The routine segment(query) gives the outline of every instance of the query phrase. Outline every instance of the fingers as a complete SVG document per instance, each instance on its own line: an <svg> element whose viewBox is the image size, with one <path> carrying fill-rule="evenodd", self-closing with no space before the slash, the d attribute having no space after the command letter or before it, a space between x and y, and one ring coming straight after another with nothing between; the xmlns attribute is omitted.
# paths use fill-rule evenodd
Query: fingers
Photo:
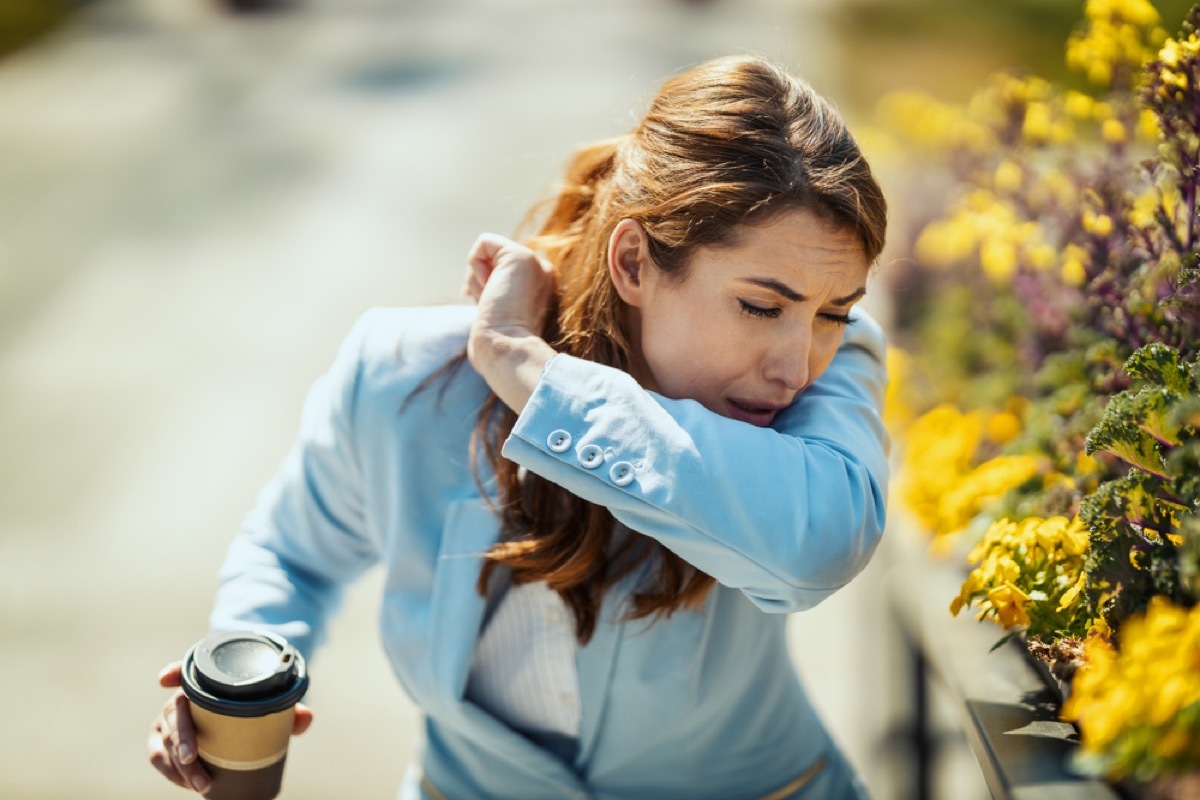
<svg viewBox="0 0 1200 800"><path fill-rule="evenodd" d="M517 246L514 242L496 234L484 233L478 237L469 252L467 270L464 278L463 293L477 302L488 279L495 268L502 251L509 246Z"/></svg>
<svg viewBox="0 0 1200 800"><path fill-rule="evenodd" d="M486 276L481 268L477 268L473 265L468 265L464 279L462 293L478 303L486 282Z"/></svg>
<svg viewBox="0 0 1200 800"><path fill-rule="evenodd" d="M206 791L212 782L198 758L194 728L187 699L182 691L176 691L165 704L160 716L154 723L149 742L149 752L151 764L173 783L200 792Z"/></svg>
<svg viewBox="0 0 1200 800"><path fill-rule="evenodd" d="M206 791L211 781L203 767L199 762L194 727L188 702L183 692L177 692L173 699L173 712L174 724L170 742L173 747L170 751L176 768L188 783L199 792Z"/></svg>
<svg viewBox="0 0 1200 800"><path fill-rule="evenodd" d="M165 777L173 783L184 788L191 788L175 767L174 763L169 753L160 719L152 726L148 740L148 752L151 765Z"/></svg>
<svg viewBox="0 0 1200 800"><path fill-rule="evenodd" d="M477 238L470 251L468 258L468 262L473 265L478 262L490 271L498 255L505 249L509 247L521 247L509 239L494 233L483 233Z"/></svg>
<svg viewBox="0 0 1200 800"><path fill-rule="evenodd" d="M297 703L295 711L293 730L293 735L301 735L310 727L314 716L312 710L308 707L301 703Z"/></svg>
<svg viewBox="0 0 1200 800"><path fill-rule="evenodd" d="M173 688L181 686L182 662L177 661L168 664L161 670L158 676L159 685L165 688Z"/></svg>
<svg viewBox="0 0 1200 800"><path fill-rule="evenodd" d="M498 234L484 233L477 238L468 255L468 265L464 280L464 293L473 294L482 289L495 270L508 266L537 266L547 276L553 276L554 271L551 264L528 247Z"/></svg>

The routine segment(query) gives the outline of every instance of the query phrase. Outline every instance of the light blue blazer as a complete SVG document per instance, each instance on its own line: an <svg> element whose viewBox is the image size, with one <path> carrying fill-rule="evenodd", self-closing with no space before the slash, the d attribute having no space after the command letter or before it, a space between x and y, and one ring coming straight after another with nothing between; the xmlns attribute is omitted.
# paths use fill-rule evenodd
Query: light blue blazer
<svg viewBox="0 0 1200 800"><path fill-rule="evenodd" d="M381 636L397 677L426 715L422 794L451 800L596 798L666 800L854 796L848 773L792 668L785 639L786 613L810 608L850 581L869 560L884 528L887 464L880 410L885 382L883 333L872 319L858 311L830 368L766 429L722 417L689 400L672 400L643 390L623 371L562 355L552 359L502 451L511 460L612 511L621 523L656 539L719 582L702 608L655 623L622 621L629 582L608 595L593 639L576 652L582 719L577 759L566 764L463 698L468 673L486 602L475 589L483 555L498 536L498 519L484 502L469 461L468 440L488 387L466 363L445 386L413 394L418 384L464 346L474 307L450 306L420 309L376 309L363 316L307 399L297 440L275 479L264 490L228 553L212 619L213 628L264 627L278 631L311 656L346 585L377 562L387 571L381 606Z"/></svg>

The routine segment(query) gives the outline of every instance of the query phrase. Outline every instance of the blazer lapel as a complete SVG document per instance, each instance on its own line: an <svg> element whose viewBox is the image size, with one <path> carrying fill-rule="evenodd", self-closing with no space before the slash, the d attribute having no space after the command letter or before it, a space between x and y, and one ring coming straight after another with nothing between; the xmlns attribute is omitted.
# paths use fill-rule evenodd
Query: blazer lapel
<svg viewBox="0 0 1200 800"><path fill-rule="evenodd" d="M448 509L433 585L430 618L428 651L430 655L431 679L439 698L460 703L463 697L473 653L487 601L475 588L486 554L498 537L498 518L480 497L453 503Z"/></svg>

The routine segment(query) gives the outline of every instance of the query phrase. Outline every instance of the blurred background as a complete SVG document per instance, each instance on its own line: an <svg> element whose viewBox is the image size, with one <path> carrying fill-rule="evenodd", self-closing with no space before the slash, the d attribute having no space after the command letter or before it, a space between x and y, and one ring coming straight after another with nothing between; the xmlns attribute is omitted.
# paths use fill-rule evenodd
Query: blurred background
<svg viewBox="0 0 1200 800"><path fill-rule="evenodd" d="M715 54L750 51L765 54L804 76L857 126L869 131L875 103L890 90L915 88L960 101L995 69L1019 65L1063 81L1062 43L1081 12L1077 0L608 0L307 0L239 10L215 0L1 0L0 5L0 442L0 716L0 798L182 798L145 763L147 723L166 696L154 676L204 633L217 567L242 516L279 462L297 424L300 401L358 315L371 306L457 302L464 254L479 231L509 233L576 146L626 130L666 75ZM414 743L418 717L391 676L374 632L378 574L358 585L313 670L314 728L291 749L284 798L391 798ZM855 584L812 612L795 617L795 654L816 701L879 798L904 797L907 751L897 732L907 689L880 586L889 564L881 556ZM940 797L986 797L977 768L947 720L937 778ZM1173 30L1187 4L1162 3L1163 22ZM886 285L872 293L873 310L888 319ZM885 157L876 164L887 190L894 173ZM895 230L904 228L905 207L893 201Z"/></svg>

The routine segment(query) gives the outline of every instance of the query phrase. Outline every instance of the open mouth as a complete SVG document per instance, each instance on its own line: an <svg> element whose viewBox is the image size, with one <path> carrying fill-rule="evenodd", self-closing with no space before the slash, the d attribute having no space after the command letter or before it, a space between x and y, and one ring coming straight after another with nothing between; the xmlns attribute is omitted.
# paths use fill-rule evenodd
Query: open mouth
<svg viewBox="0 0 1200 800"><path fill-rule="evenodd" d="M771 406L758 406L738 400L727 399L727 407L729 408L731 417L760 427L764 427L770 424L778 413L778 408Z"/></svg>

